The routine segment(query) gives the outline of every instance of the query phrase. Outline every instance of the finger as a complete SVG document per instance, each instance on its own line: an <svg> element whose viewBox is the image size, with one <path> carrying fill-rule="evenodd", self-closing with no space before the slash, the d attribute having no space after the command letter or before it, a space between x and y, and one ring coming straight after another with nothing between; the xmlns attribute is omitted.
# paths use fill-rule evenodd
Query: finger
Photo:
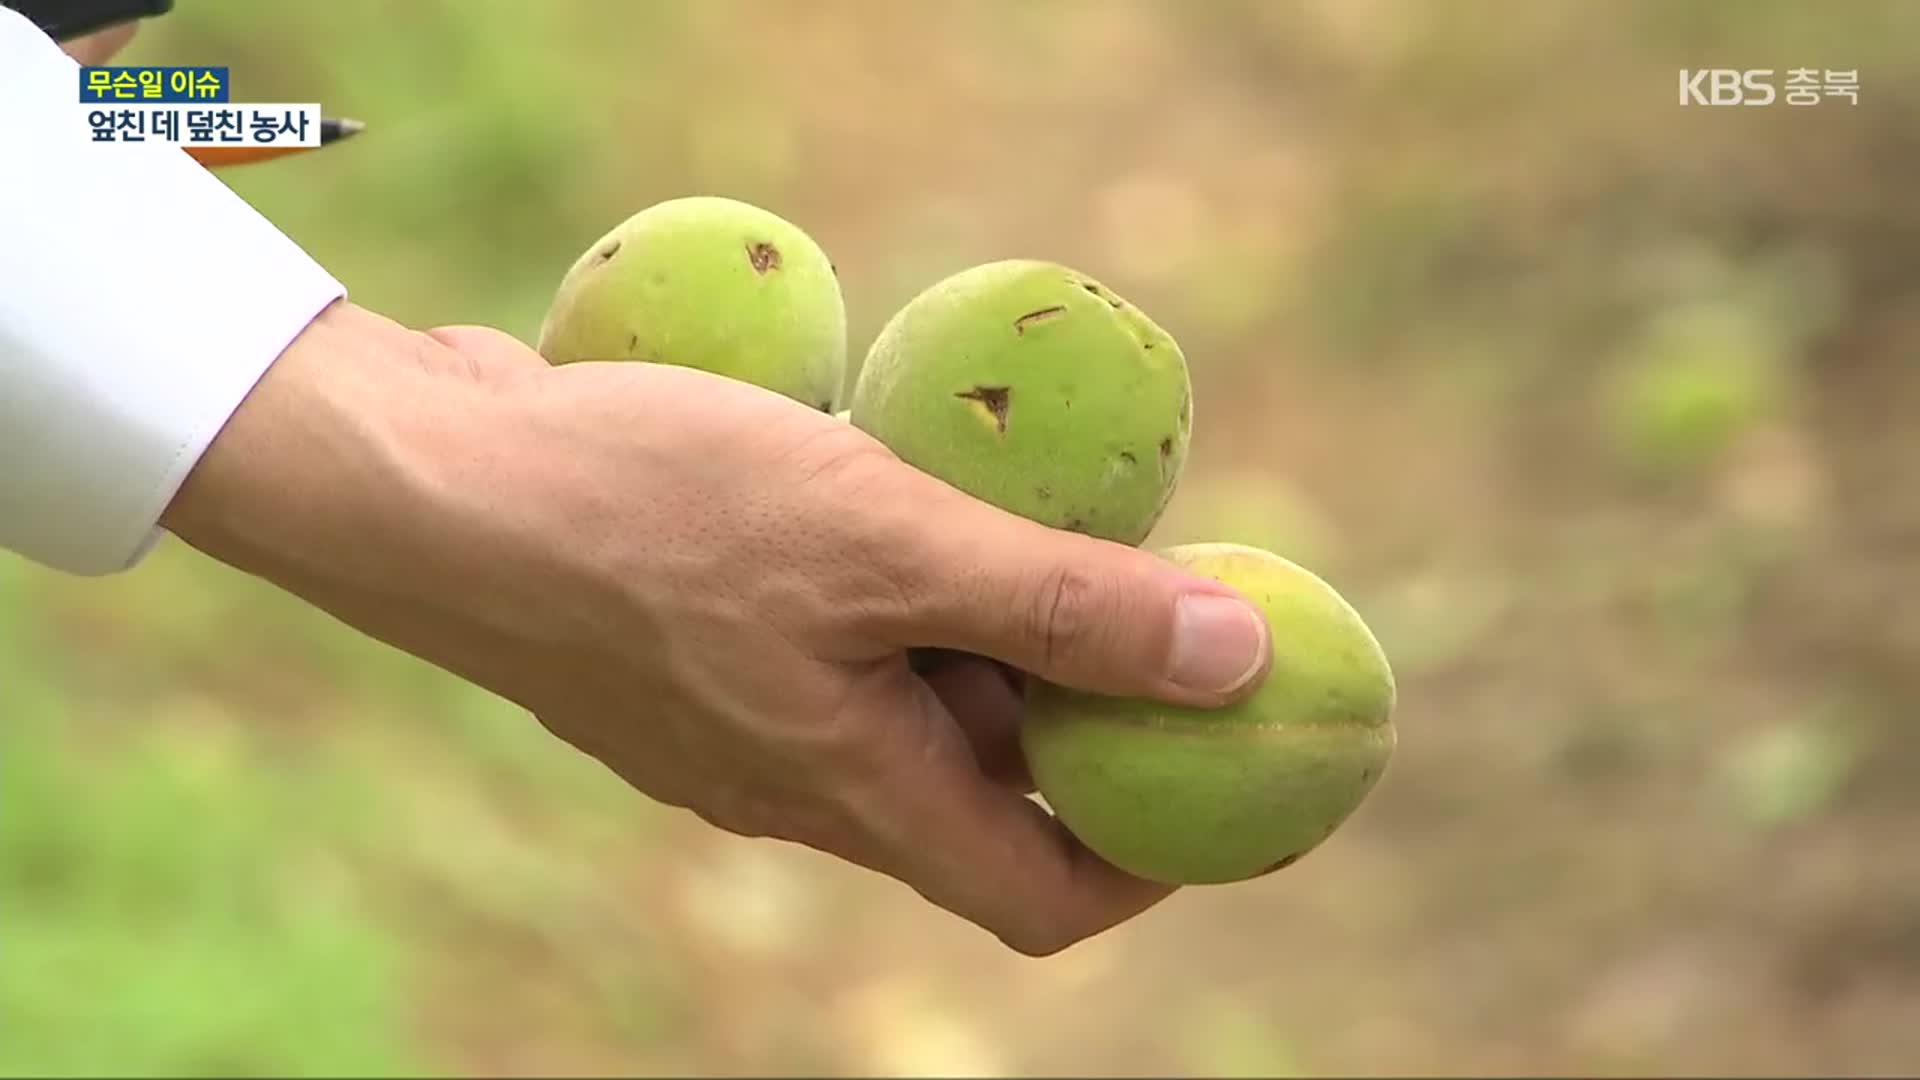
<svg viewBox="0 0 1920 1080"><path fill-rule="evenodd" d="M910 715L891 718L914 726L916 738L892 743L906 748L907 758L880 772L881 780L867 792L862 812L868 848L849 856L906 883L933 903L987 929L1013 949L1032 956L1049 955L1133 917L1170 895L1175 889L1126 874L1089 851L1039 805L988 780L952 731L953 720L934 693L901 669Z"/></svg>
<svg viewBox="0 0 1920 1080"><path fill-rule="evenodd" d="M1217 707L1243 695L1265 677L1273 655L1267 622L1245 597L1221 582L1186 572L1150 552L1046 527L1001 511L926 477L910 497L900 501L903 516L886 551L905 600L890 616L901 624L889 628L904 644L950 648L998 659L1051 681L1093 692L1151 697L1177 704Z"/></svg>
<svg viewBox="0 0 1920 1080"><path fill-rule="evenodd" d="M128 22L123 24L95 32L63 43L61 47L71 57L83 66L93 66L103 64L128 44L137 31L138 23Z"/></svg>
<svg viewBox="0 0 1920 1080"><path fill-rule="evenodd" d="M1007 678L998 662L958 653L941 652L939 658L922 676L969 742L981 772L1005 789L1024 795L1035 790L1020 742L1020 724L1024 709L1020 692Z"/></svg>

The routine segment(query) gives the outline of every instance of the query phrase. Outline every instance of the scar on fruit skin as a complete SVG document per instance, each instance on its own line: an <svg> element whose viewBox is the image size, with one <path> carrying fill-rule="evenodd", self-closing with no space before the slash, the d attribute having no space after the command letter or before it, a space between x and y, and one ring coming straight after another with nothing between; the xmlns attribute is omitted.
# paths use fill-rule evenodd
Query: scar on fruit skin
<svg viewBox="0 0 1920 1080"><path fill-rule="evenodd" d="M1138 466L1137 458L1132 452L1123 450L1119 452L1118 457L1122 459L1130 465Z"/></svg>
<svg viewBox="0 0 1920 1080"><path fill-rule="evenodd" d="M782 258L778 249L770 243L757 242L748 246L747 251L748 258L756 273L764 275L771 270L778 270L781 266Z"/></svg>
<svg viewBox="0 0 1920 1080"><path fill-rule="evenodd" d="M623 242L619 239L614 239L608 246L596 252L596 256L599 261L603 263L610 260L620 249Z"/></svg>
<svg viewBox="0 0 1920 1080"><path fill-rule="evenodd" d="M1124 303L1116 296L1112 294L1097 283L1082 281L1081 286L1087 291L1104 300L1115 309L1120 309Z"/></svg>
<svg viewBox="0 0 1920 1080"><path fill-rule="evenodd" d="M1040 309L1021 316L1014 321L1013 326L1017 334L1023 335L1028 324L1042 321L1059 316L1067 310L1063 305L1056 305L1051 307Z"/></svg>
<svg viewBox="0 0 1920 1080"><path fill-rule="evenodd" d="M1050 500L1053 494L1052 489L1044 484L1035 488L1035 493L1038 498L1043 501Z"/></svg>
<svg viewBox="0 0 1920 1080"><path fill-rule="evenodd" d="M1006 431L1010 402L1010 386L977 386L969 391L957 392L955 396L962 399L974 401L991 414L994 419L998 433L1004 435Z"/></svg>

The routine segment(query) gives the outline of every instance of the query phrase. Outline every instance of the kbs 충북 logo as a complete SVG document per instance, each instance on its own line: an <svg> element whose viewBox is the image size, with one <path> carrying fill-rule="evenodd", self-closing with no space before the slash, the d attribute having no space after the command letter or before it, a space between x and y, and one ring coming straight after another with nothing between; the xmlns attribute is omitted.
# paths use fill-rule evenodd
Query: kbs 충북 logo
<svg viewBox="0 0 1920 1080"><path fill-rule="evenodd" d="M1857 105L1859 98L1859 70L1787 69L1784 79L1776 79L1776 69L1702 69L1680 69L1678 93L1680 106L1767 106L1783 100L1786 105L1803 107L1821 104L1826 98L1842 98L1850 105Z"/></svg>

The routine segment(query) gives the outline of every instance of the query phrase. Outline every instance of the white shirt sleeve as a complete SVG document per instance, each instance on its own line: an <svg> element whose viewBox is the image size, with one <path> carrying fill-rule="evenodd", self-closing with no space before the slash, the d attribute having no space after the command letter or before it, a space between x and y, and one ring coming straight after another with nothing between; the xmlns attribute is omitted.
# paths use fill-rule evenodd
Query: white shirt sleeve
<svg viewBox="0 0 1920 1080"><path fill-rule="evenodd" d="M25 17L0 6L0 547L76 574L107 574L134 566L158 539L157 520L205 449L267 368L318 313L346 292L337 280L181 149L160 144L94 143L79 104L77 65Z"/></svg>

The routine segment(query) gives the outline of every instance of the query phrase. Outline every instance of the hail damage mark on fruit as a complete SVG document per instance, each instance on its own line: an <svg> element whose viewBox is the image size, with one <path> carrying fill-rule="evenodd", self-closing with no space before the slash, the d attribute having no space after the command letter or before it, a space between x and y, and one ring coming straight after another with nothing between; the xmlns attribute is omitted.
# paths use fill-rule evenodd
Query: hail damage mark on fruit
<svg viewBox="0 0 1920 1080"><path fill-rule="evenodd" d="M1130 466L1137 466L1138 463L1137 458L1132 452L1123 450L1119 452L1118 457L1123 460Z"/></svg>
<svg viewBox="0 0 1920 1080"><path fill-rule="evenodd" d="M1010 402L1010 386L977 386L970 390L955 393L956 397L976 403L983 413L991 417L998 433L1004 435L1006 431Z"/></svg>
<svg viewBox="0 0 1920 1080"><path fill-rule="evenodd" d="M1035 493L1036 497L1043 501L1051 500L1053 493L1052 489L1046 485L1040 485L1035 488Z"/></svg>
<svg viewBox="0 0 1920 1080"><path fill-rule="evenodd" d="M825 402L821 402L815 405L816 409L824 413L831 414L834 412L831 400Z"/></svg>
<svg viewBox="0 0 1920 1080"><path fill-rule="evenodd" d="M1056 317L1064 313L1066 309L1063 304L1033 311L1021 316L1014 321L1013 326L1017 334L1023 335L1028 325Z"/></svg>
<svg viewBox="0 0 1920 1080"><path fill-rule="evenodd" d="M639 342L639 336L635 333L630 333L627 347L629 351L637 349Z"/></svg>
<svg viewBox="0 0 1920 1080"><path fill-rule="evenodd" d="M1084 518L1076 515L1068 518L1064 523L1063 526L1066 531L1077 532L1084 532L1086 528L1087 524Z"/></svg>
<svg viewBox="0 0 1920 1080"><path fill-rule="evenodd" d="M614 239L604 247L596 251L595 255L599 262L604 263L610 260L620 249L623 242L619 239Z"/></svg>
<svg viewBox="0 0 1920 1080"><path fill-rule="evenodd" d="M781 255L777 247L768 242L757 242L748 246L746 250L749 261L756 273L763 275L781 267Z"/></svg>
<svg viewBox="0 0 1920 1080"><path fill-rule="evenodd" d="M1119 310L1124 306L1124 302L1119 297L1096 282L1088 281L1080 281L1081 287L1093 295L1103 300L1113 308Z"/></svg>
<svg viewBox="0 0 1920 1080"><path fill-rule="evenodd" d="M1372 770L1370 766L1362 769L1361 779L1364 783L1372 778Z"/></svg>

